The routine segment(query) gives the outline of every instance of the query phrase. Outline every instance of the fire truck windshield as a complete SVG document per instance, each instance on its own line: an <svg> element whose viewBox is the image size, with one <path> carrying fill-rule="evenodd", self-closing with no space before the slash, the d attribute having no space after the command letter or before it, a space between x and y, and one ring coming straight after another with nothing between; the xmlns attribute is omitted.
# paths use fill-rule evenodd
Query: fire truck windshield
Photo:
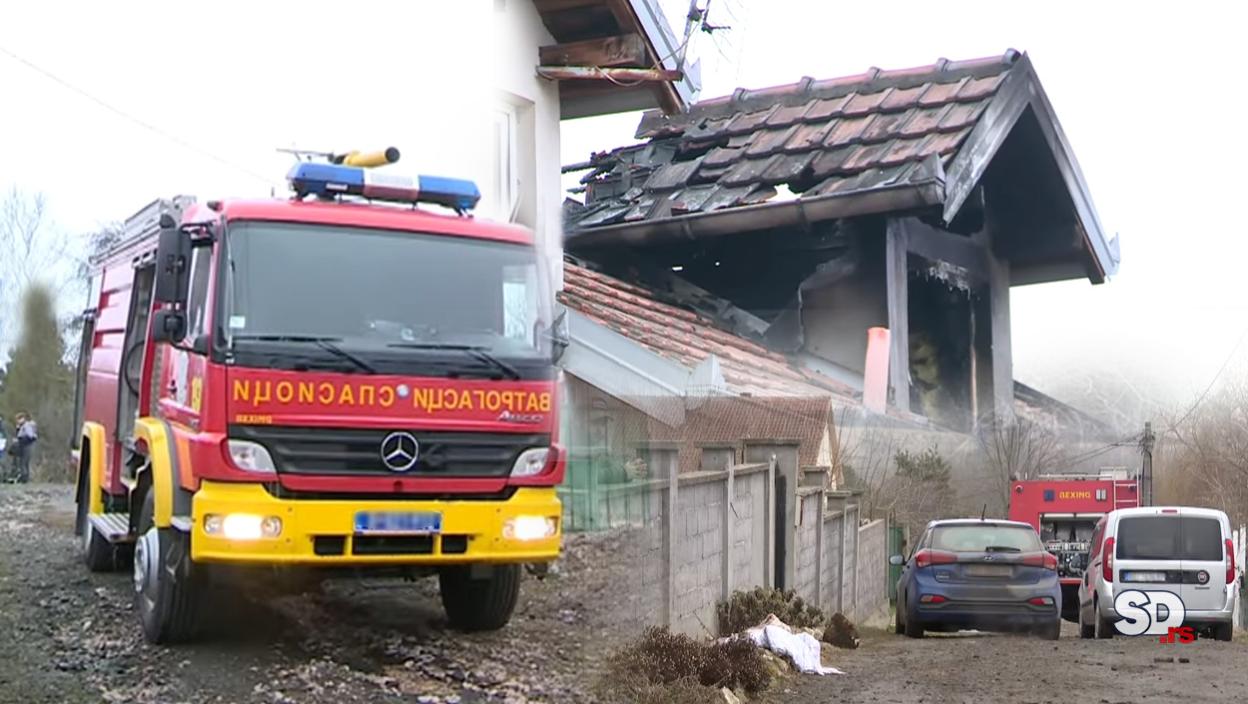
<svg viewBox="0 0 1248 704"><path fill-rule="evenodd" d="M287 367L311 364L353 372L529 378L550 376L549 335L551 296L533 247L474 238L334 226L243 221L226 230L217 321L221 351L241 365Z"/></svg>

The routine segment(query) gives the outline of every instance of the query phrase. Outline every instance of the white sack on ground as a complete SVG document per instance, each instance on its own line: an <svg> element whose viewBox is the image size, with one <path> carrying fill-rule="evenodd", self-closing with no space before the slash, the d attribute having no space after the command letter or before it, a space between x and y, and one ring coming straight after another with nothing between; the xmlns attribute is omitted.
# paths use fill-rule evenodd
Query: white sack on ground
<svg viewBox="0 0 1248 704"><path fill-rule="evenodd" d="M825 674L846 674L837 668L823 667L821 659L821 643L809 633L796 633L787 625L771 614L760 626L746 630L745 634L755 644L790 659L801 673Z"/></svg>

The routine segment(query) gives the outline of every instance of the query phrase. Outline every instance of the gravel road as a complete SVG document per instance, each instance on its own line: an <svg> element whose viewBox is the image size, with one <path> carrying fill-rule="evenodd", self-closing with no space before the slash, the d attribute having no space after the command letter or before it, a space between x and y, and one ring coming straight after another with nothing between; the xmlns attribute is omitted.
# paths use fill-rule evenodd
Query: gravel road
<svg viewBox="0 0 1248 704"><path fill-rule="evenodd" d="M847 671L847 676L798 676L779 683L766 697L767 703L812 702L903 704L1071 704L1142 704L1148 702L1237 702L1248 698L1248 641L1241 639L1228 643L1202 639L1187 645L1162 645L1150 638L1116 638L1108 641L1080 640L1075 625L1066 623L1059 642L1019 636L962 633L929 635L918 641L883 631L865 631L860 649L825 653L825 662Z"/></svg>
<svg viewBox="0 0 1248 704"><path fill-rule="evenodd" d="M590 702L592 679L611 648L640 629L620 592L620 536L570 537L558 574L541 580L526 576L516 614L508 628L492 634L464 635L446 630L435 581L334 581L315 594L276 598L222 598L212 605L212 629L201 643L170 648L151 647L143 643L131 605L129 574L89 574L80 562L72 531L73 505L69 487L0 485L0 702L150 702L154 703L261 702L272 704L347 704L357 702Z"/></svg>
<svg viewBox="0 0 1248 704"><path fill-rule="evenodd" d="M447 631L434 582L339 580L312 594L282 597L224 595L212 605L212 630L198 644L169 648L150 647L142 641L131 607L128 574L92 575L81 566L72 532L73 507L67 486L0 486L0 703L124 702L186 704L261 702L272 704L353 704L359 702L593 702L592 688L606 655L640 630L639 609L629 588L629 546L622 535L571 536L558 573L541 581L526 577L517 613L508 628L493 634L465 635ZM791 676L775 683L763 702L893 702L899 704L981 702L1126 704L1158 701L1223 702L1248 698L1248 640L1163 646L1148 638L1081 641L1068 623L1060 641L976 634L934 635L918 640L865 629L860 650L827 652L825 661L846 671L847 676Z"/></svg>

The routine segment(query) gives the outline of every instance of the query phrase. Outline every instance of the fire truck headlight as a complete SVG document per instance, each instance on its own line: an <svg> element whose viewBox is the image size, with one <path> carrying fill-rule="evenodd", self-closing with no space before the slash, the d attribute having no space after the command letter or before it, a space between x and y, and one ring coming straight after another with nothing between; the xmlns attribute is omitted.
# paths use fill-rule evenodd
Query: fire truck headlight
<svg viewBox="0 0 1248 704"><path fill-rule="evenodd" d="M523 541L541 540L553 537L557 532L557 519L552 517L534 516L517 516L506 521L503 528L504 537L508 539Z"/></svg>
<svg viewBox="0 0 1248 704"><path fill-rule="evenodd" d="M274 538L280 536L282 529L282 522L280 518L273 516L263 516L248 514L209 514L204 517L204 531L209 534L223 537L232 540L255 540L263 538Z"/></svg>
<svg viewBox="0 0 1248 704"><path fill-rule="evenodd" d="M236 467L245 471L254 472L275 472L275 466L269 452L264 446L254 442L241 440L228 440L228 446L230 457Z"/></svg>
<svg viewBox="0 0 1248 704"><path fill-rule="evenodd" d="M550 452L548 448L532 448L523 452L517 459L511 472L511 477L528 477L537 475L545 468Z"/></svg>

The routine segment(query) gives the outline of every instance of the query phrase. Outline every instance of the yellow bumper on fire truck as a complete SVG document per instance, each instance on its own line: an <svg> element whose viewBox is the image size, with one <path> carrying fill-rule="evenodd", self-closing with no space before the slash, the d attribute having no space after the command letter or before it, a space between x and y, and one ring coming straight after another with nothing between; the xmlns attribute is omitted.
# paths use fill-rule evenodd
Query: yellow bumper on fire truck
<svg viewBox="0 0 1248 704"><path fill-rule="evenodd" d="M561 505L553 487L521 487L507 500L398 501L394 500L296 500L273 497L262 485L205 481L194 495L191 540L192 561L202 562L341 566L346 565L433 565L479 563L532 563L552 561L559 556L562 537ZM431 513L441 514L441 529L437 534L408 536L356 535L355 519L358 512ZM226 537L220 528L224 520L234 520L236 525L264 526L263 534ZM549 525L549 530L515 530L517 525Z"/></svg>

